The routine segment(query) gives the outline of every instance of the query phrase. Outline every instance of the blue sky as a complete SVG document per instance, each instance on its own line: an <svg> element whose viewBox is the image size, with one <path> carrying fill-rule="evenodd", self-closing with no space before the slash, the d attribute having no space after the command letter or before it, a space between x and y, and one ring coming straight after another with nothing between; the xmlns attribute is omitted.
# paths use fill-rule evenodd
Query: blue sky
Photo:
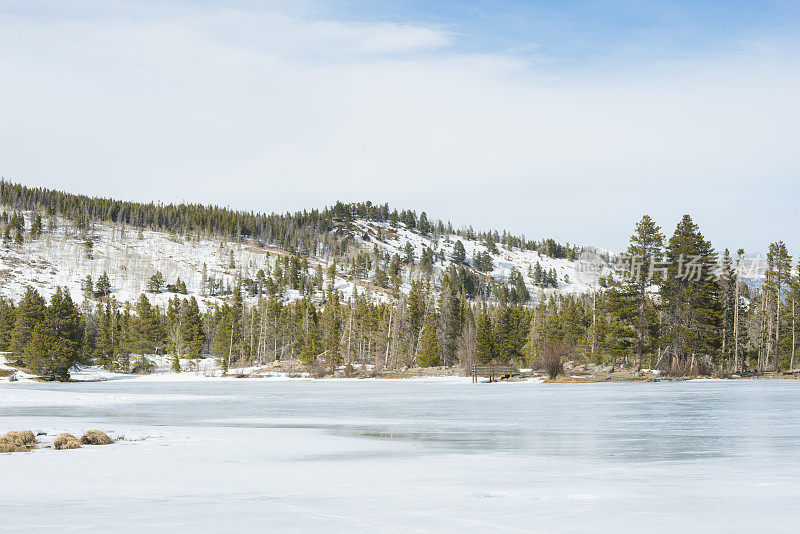
<svg viewBox="0 0 800 534"><path fill-rule="evenodd" d="M708 50L739 46L742 40L760 37L764 32L796 38L800 3L788 1L608 1L528 1L402 2L337 2L328 5L331 16L364 17L375 20L400 20L438 24L450 28L459 35L457 45L463 50L481 52L513 49L530 42L538 42L540 51L555 57L580 63L604 56L626 57L639 60L645 54L664 59Z"/></svg>
<svg viewBox="0 0 800 534"><path fill-rule="evenodd" d="M800 5L796 2L474 2L184 2L54 1L0 1L0 175L27 183L140 200L211 202L249 210L282 211L367 199L421 210L452 221L622 250L637 218L647 212L670 231L683 213L690 212L717 246L759 251L778 238L800 247L791 230L800 224L793 205L800 190L798 138L800 74Z"/></svg>

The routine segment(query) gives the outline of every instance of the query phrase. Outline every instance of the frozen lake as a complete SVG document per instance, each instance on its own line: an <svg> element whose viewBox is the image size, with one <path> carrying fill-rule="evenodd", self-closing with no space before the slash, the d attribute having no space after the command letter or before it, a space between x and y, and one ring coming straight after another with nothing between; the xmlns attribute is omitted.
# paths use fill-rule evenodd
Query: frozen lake
<svg viewBox="0 0 800 534"><path fill-rule="evenodd" d="M125 434L127 439L115 445L66 451L41 450L28 454L0 455L0 531L95 531L111 527L116 532L415 532L674 532L678 531L795 532L800 528L800 381L710 381L622 384L483 384L413 381L265 381L153 382L124 380L85 384L8 384L0 386L0 428L79 432L91 427Z"/></svg>

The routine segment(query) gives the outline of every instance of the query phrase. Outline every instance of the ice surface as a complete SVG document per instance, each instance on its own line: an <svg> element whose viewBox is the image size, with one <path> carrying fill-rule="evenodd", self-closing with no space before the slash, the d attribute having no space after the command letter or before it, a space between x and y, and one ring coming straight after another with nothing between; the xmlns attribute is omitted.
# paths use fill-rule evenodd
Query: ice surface
<svg viewBox="0 0 800 534"><path fill-rule="evenodd" d="M38 428L50 434L100 428L122 439L118 444L65 451L42 449L29 453L0 455L0 529L4 531L227 532L797 532L796 502L800 502L800 381L720 381L620 384L483 384L413 381L232 381L146 382L135 380L60 384L0 383L0 430Z"/></svg>

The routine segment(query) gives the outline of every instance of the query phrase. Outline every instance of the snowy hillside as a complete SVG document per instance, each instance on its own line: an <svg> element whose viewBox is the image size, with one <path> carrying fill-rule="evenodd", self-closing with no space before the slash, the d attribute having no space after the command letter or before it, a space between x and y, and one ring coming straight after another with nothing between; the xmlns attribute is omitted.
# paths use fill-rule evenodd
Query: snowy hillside
<svg viewBox="0 0 800 534"><path fill-rule="evenodd" d="M555 292L577 294L589 292L598 275L607 276L611 274L611 266L602 258L611 256L610 252L597 249L592 253L587 253L576 261L552 258L532 250L523 250L516 247L509 249L497 244L498 254L489 253L494 269L485 274L500 282L507 282L512 271L515 270L521 274L533 298ZM359 229L359 239L370 251L373 243L390 254L403 255L406 243L411 243L417 263L425 247L429 247L436 253L443 253L445 258L443 263L437 260L433 268L439 274L453 262L454 249L456 241L462 241L466 254L466 263L471 266L476 254L487 250L484 243L453 234L441 236L437 239L408 229L400 222L394 228L387 222L357 221L353 225ZM535 285L531 274L537 262L544 271L554 270L557 276L557 288L540 288ZM587 265L587 258L591 261L592 265Z"/></svg>
<svg viewBox="0 0 800 534"><path fill-rule="evenodd" d="M81 286L87 275L96 281L105 271L110 278L113 296L120 302L132 301L145 291L148 280L157 271L162 273L167 283L173 283L179 278L187 284L187 298L194 295L203 306L220 299L207 295L202 288L204 264L207 278L219 280L225 285L231 286L240 274L243 278L253 278L259 269L265 269L287 253L276 249L257 246L251 243L178 236L162 232L141 230L124 225L112 226L98 224L84 236L73 230L67 221L59 219L57 228L21 245L10 245L0 248L0 296L16 301L24 294L26 286L31 285L44 296L49 298L58 286L67 287L76 303L85 299ZM147 294L154 304L164 305L175 293ZM342 280L335 286L346 295L352 291L352 283ZM92 240L91 250L86 245L87 236ZM293 297L290 291L286 298Z"/></svg>
<svg viewBox="0 0 800 534"><path fill-rule="evenodd" d="M58 219L56 225L36 240L27 240L21 245L10 244L0 248L0 296L18 301L29 284L49 299L57 286L66 286L77 303L83 301L82 281L89 275L96 281L105 271L109 276L114 297L120 302L132 301L145 291L148 280L157 270L162 273L167 283L174 283L179 277L187 286L187 297L195 296L203 306L221 300L203 289L204 271L206 279L221 281L224 286L232 286L238 278L254 278L260 268L270 273L279 259L287 255L286 251L258 245L248 240L241 241L185 236L134 228L126 225L95 224L90 231L79 232L66 220ZM485 275L505 283L514 268L522 275L534 299L555 291L574 294L590 291L593 280L584 273L580 262L551 258L531 250L509 249L498 246L498 254L491 254L494 269ZM417 264L425 247L430 247L437 256L433 270L434 278L439 278L452 261L455 242L460 239L464 246L468 265L476 254L487 250L483 243L454 235L433 237L407 229L401 222L393 228L389 223L357 220L347 230L363 251L371 253L376 245L382 251L403 256L406 244L411 243ZM385 299L388 295L371 283L372 275L363 280L355 280L345 274L340 264L335 286L347 299L358 285L364 286L376 298ZM530 275L538 261L542 269L556 272L558 288L536 288ZM175 293L148 294L154 304L164 305ZM309 261L309 277L318 267L327 268L327 260L311 257ZM407 293L413 274L406 270L400 290ZM297 291L289 290L283 295L284 301L298 298ZM444 263L438 259L443 253Z"/></svg>

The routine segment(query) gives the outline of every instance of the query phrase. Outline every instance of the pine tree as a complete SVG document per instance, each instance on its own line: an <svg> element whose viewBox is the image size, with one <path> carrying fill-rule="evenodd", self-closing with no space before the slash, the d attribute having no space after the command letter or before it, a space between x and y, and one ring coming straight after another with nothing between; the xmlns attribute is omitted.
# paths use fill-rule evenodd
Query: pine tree
<svg viewBox="0 0 800 534"><path fill-rule="evenodd" d="M439 344L435 317L432 315L427 315L425 319L419 347L417 353L417 364L421 367L427 367L438 366L440 363L440 355L441 353Z"/></svg>
<svg viewBox="0 0 800 534"><path fill-rule="evenodd" d="M113 366L113 359L115 354L114 339L114 317L110 298L105 304L99 303L97 305L96 315L98 319L95 349L95 357L103 367L110 370Z"/></svg>
<svg viewBox="0 0 800 534"><path fill-rule="evenodd" d="M495 357L493 337L493 329L490 313L481 313L476 321L475 342L475 358L477 362L484 364L490 363Z"/></svg>
<svg viewBox="0 0 800 534"><path fill-rule="evenodd" d="M431 273L433 268L434 262L434 257L432 249L428 247L423 248L423 249L420 261L420 268L425 272L429 274Z"/></svg>
<svg viewBox="0 0 800 534"><path fill-rule="evenodd" d="M411 282L411 288L407 300L408 311L409 331L412 349L416 349L416 341L423 324L425 313L425 295L422 282L416 280Z"/></svg>
<svg viewBox="0 0 800 534"><path fill-rule="evenodd" d="M299 289L300 283L300 264L299 259L297 255L293 255L291 258L288 271L287 272L288 283L292 289Z"/></svg>
<svg viewBox="0 0 800 534"><path fill-rule="evenodd" d="M634 233L631 237L627 253L631 260L632 268L628 275L631 287L630 296L633 300L634 305L638 308L636 356L636 370L641 370L643 353L645 349L646 320L647 308L651 303L647 291L648 287L653 283L659 283L653 276L658 273L650 270L661 254L664 243L664 237L659 227L647 214L636 225Z"/></svg>
<svg viewBox="0 0 800 534"><path fill-rule="evenodd" d="M82 330L79 312L71 299L68 291L57 288L49 306L45 310L44 319L35 325L25 353L25 360L26 366L36 373L45 378L57 380L65 380L69 378L69 369L79 360L81 347Z"/></svg>
<svg viewBox="0 0 800 534"><path fill-rule="evenodd" d="M115 369L124 373L128 373L131 369L130 360L130 348L134 342L132 331L133 325L133 317L130 304L129 302L125 304L123 311L118 318L116 330L116 339L115 346L116 360L114 365Z"/></svg>
<svg viewBox="0 0 800 534"><path fill-rule="evenodd" d="M713 358L720 346L721 308L718 293L720 284L707 271L716 264L716 255L710 242L705 239L689 215L684 215L668 243L666 251L669 263L667 278L662 287L662 296L666 302L667 320L667 331L670 351L674 358L673 365L682 365L691 355L691 365L699 358Z"/></svg>
<svg viewBox="0 0 800 534"><path fill-rule="evenodd" d="M226 305L218 312L219 316L215 330L214 341L212 345L212 354L216 357L218 364L222 370L223 374L226 374L229 368L231 360L234 354L234 332L231 308Z"/></svg>
<svg viewBox="0 0 800 534"><path fill-rule="evenodd" d="M146 295L141 294L136 305L136 315L133 319L132 331L133 335L133 344L130 349L135 353L142 354L155 354L159 352L164 343L165 333L161 324L158 312L151 305Z"/></svg>
<svg viewBox="0 0 800 534"><path fill-rule="evenodd" d="M28 286L25 294L16 307L14 326L9 348L16 356L20 357L25 353L25 349L30 339L36 325L44 319L46 306L46 302L33 287Z"/></svg>
<svg viewBox="0 0 800 534"><path fill-rule="evenodd" d="M332 371L336 369L341 363L342 358L340 348L340 340L341 336L340 321L341 312L339 300L337 295L326 304L322 315L323 329L323 345L325 358L328 368Z"/></svg>
<svg viewBox="0 0 800 534"><path fill-rule="evenodd" d="M243 329L244 311L243 296L242 298L241 287L238 283L234 289L234 297L233 304L231 308L231 312L233 341L232 347L233 355L245 356L245 344L243 343L244 333Z"/></svg>
<svg viewBox="0 0 800 534"><path fill-rule="evenodd" d="M404 248L404 252L403 263L413 265L415 260L414 249L410 242L406 242Z"/></svg>
<svg viewBox="0 0 800 534"><path fill-rule="evenodd" d="M5 352L10 350L11 341L14 327L15 317L15 307L13 302L0 298L0 352Z"/></svg>
<svg viewBox="0 0 800 534"><path fill-rule="evenodd" d="M40 214L36 213L34 217L30 232L31 239L36 239L41 236L43 229L42 218Z"/></svg>
<svg viewBox="0 0 800 534"><path fill-rule="evenodd" d="M94 297L94 283L91 276L88 273L81 285L81 289L87 299Z"/></svg>
<svg viewBox="0 0 800 534"><path fill-rule="evenodd" d="M384 288L388 286L389 282L388 276L385 271L379 268L376 268L374 278L374 283L379 286Z"/></svg>
<svg viewBox="0 0 800 534"><path fill-rule="evenodd" d="M105 270L98 279L96 283L96 290L102 297L106 297L110 295L111 291L111 285L110 280Z"/></svg>
<svg viewBox="0 0 800 534"><path fill-rule="evenodd" d="M465 248L461 240L457 240L454 245L454 249L452 259L454 262L463 264L466 259L466 253Z"/></svg>
<svg viewBox="0 0 800 534"><path fill-rule="evenodd" d="M154 275L151 276L147 284L147 291L154 293L159 293L164 286L165 282L164 278L161 272L157 271Z"/></svg>
<svg viewBox="0 0 800 534"><path fill-rule="evenodd" d="M530 320L521 307L513 306L502 306L498 312L498 319L495 325L494 339L495 357L498 361L522 363L525 359L523 350L530 326Z"/></svg>
<svg viewBox="0 0 800 534"><path fill-rule="evenodd" d="M299 356L300 361L307 367L311 367L316 360L317 356L321 353L321 349L319 341L319 331L317 323L315 320L310 320L308 329L303 338L303 342Z"/></svg>
<svg viewBox="0 0 800 534"><path fill-rule="evenodd" d="M191 297L185 304L181 315L180 330L180 338L183 344L186 357L191 358L201 358L203 348L205 341L205 335L203 329L201 316L198 304L195 297Z"/></svg>
<svg viewBox="0 0 800 534"><path fill-rule="evenodd" d="M719 292L721 309L722 324L721 339L721 356L719 364L729 369L733 369L733 363L730 357L733 353L736 342L735 334L736 330L734 323L737 318L736 302L737 298L735 285L737 281L732 259L729 250L725 249L723 253L720 268L720 288Z"/></svg>
<svg viewBox="0 0 800 534"><path fill-rule="evenodd" d="M526 304L530 299L530 294L525 283L523 276L515 269L512 270L509 276L509 283L513 292L513 298L511 299L514 304Z"/></svg>
<svg viewBox="0 0 800 534"><path fill-rule="evenodd" d="M418 229L420 233L425 234L429 234L431 230L431 227L426 214L423 210L419 216L418 225Z"/></svg>
<svg viewBox="0 0 800 534"><path fill-rule="evenodd" d="M441 325L441 331L442 351L441 364L447 366L455 363L455 355L459 338L461 334L463 326L463 314L462 305L458 289L450 278L448 274L444 274L441 291L439 297L439 321Z"/></svg>
<svg viewBox="0 0 800 534"><path fill-rule="evenodd" d="M791 275L791 258L783 241L779 241L770 244L767 259L769 266L770 282L768 286L774 293L773 299L775 303L774 314L775 318L774 325L775 329L774 340L774 369L777 373L780 367L781 329L781 309L783 298L784 287L789 282Z"/></svg>
<svg viewBox="0 0 800 534"><path fill-rule="evenodd" d="M613 368L618 362L625 359L636 346L638 335L636 327L636 319L638 315L638 308L630 293L631 288L614 279L609 279L606 290L601 295L598 306L598 319L596 327L596 334L598 346L603 353L610 357Z"/></svg>
<svg viewBox="0 0 800 534"><path fill-rule="evenodd" d="M540 287L544 285L544 272L542 267L539 261L537 261L533 270L532 278L534 279L534 284Z"/></svg>

